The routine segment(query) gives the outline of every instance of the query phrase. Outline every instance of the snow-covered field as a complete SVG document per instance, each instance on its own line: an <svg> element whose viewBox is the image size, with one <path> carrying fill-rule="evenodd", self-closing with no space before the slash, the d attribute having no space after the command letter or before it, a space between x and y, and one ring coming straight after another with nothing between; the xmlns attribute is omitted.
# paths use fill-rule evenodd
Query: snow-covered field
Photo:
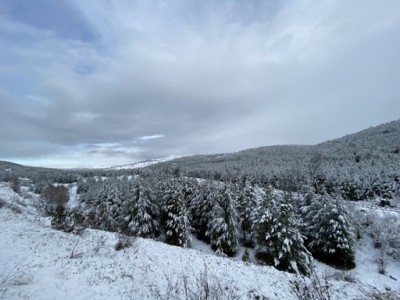
<svg viewBox="0 0 400 300"><path fill-rule="evenodd" d="M196 240L192 243L195 249L184 249L151 240L132 238L130 246L120 251L114 250L119 238L117 234L96 230L86 229L79 235L52 230L49 219L40 217L34 208L37 197L26 189L22 189L22 197L11 190L6 183L0 183L0 253L0 298L9 299L297 299L293 289L293 281L303 282L302 278L264 266L259 266L212 255L208 245ZM364 239L358 244L357 257L357 268L350 273L337 271L320 263L316 263L316 275L321 285L324 278L328 279L330 299L370 299L375 288L389 293L392 298L376 298L380 299L396 299L395 291L400 291L400 263L389 260L386 276L377 273L376 256L368 239ZM73 187L70 195L73 200L76 192ZM310 279L304 279L304 285L310 284Z"/></svg>

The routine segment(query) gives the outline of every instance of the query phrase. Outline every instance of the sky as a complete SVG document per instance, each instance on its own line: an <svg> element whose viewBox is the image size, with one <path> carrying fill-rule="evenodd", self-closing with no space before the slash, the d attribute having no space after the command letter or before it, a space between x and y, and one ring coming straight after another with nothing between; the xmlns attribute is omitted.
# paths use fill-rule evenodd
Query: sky
<svg viewBox="0 0 400 300"><path fill-rule="evenodd" d="M400 118L400 1L396 0L311 0L203 0L134 1L122 0L0 0L0 159L37 166L60 167L99 167L124 164L171 155L185 155L230 152L267 145L286 144L315 144Z"/></svg>

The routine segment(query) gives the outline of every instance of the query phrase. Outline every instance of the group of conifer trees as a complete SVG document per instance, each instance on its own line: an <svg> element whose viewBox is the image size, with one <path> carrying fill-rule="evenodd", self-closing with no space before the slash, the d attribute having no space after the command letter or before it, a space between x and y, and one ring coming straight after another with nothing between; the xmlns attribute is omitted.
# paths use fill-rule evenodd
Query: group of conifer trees
<svg viewBox="0 0 400 300"><path fill-rule="evenodd" d="M87 226L149 238L155 238L176 246L191 247L192 234L211 245L217 255L226 256L238 255L240 246L256 248L256 258L261 262L289 272L307 274L311 272L313 256L330 264L350 268L354 266L354 246L355 240L348 212L341 201L332 199L329 195L316 195L308 192L304 197L294 197L289 193L284 193L268 188L263 189L245 180L236 184L189 178L181 176L166 176L162 178L137 176L133 178L86 179L78 182L81 204L80 208L84 213Z"/></svg>

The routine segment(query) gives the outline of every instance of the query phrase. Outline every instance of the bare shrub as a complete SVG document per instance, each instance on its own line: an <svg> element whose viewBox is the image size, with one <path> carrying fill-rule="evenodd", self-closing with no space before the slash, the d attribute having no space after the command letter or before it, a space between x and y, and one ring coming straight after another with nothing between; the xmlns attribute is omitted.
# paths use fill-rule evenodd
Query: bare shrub
<svg viewBox="0 0 400 300"><path fill-rule="evenodd" d="M251 262L250 254L248 250L249 249L245 249L245 251L243 255L242 256L242 261L245 262Z"/></svg>
<svg viewBox="0 0 400 300"><path fill-rule="evenodd" d="M386 273L387 261L385 253L382 252L378 259L377 260L378 266L378 270L379 274L385 275Z"/></svg>
<svg viewBox="0 0 400 300"><path fill-rule="evenodd" d="M297 276L295 280L291 281L292 290L299 300L332 300L332 287L328 281L328 277L326 273L322 278L314 271L312 275L309 279L301 276Z"/></svg>
<svg viewBox="0 0 400 300"><path fill-rule="evenodd" d="M0 208L1 208L5 207L7 203L4 199L0 198Z"/></svg>
<svg viewBox="0 0 400 300"><path fill-rule="evenodd" d="M394 291L389 288L388 288L384 290L379 290L375 288L374 287L371 291L367 292L366 297L367 295L368 299L375 300L400 300L400 291Z"/></svg>
<svg viewBox="0 0 400 300"><path fill-rule="evenodd" d="M397 217L392 216L388 216L383 219L382 217L375 215L372 224L369 229L369 233L372 238L375 248L381 250L382 255L386 255L391 257L397 260L400 260L400 225L397 220Z"/></svg>
<svg viewBox="0 0 400 300"><path fill-rule="evenodd" d="M118 240L115 246L115 250L118 251L122 250L131 246L132 244L132 237L129 236L121 233L118 233Z"/></svg>
<svg viewBox="0 0 400 300"><path fill-rule="evenodd" d="M107 238L103 235L98 235L93 242L93 252L94 254L98 254L102 248L103 249L105 247L106 239Z"/></svg>
<svg viewBox="0 0 400 300"><path fill-rule="evenodd" d="M205 263L204 269L200 274L191 281L187 275L183 273L180 277L172 278L164 271L164 276L167 282L167 288L164 294L160 291L158 287L151 287L152 297L159 299L185 299L196 300L211 299L215 300L224 299L240 299L236 288L233 284L223 285L218 277L210 273L206 264ZM263 295L258 298L254 297L254 299L266 299ZM250 290L248 295L255 295Z"/></svg>
<svg viewBox="0 0 400 300"><path fill-rule="evenodd" d="M351 283L355 283L358 282L358 281L353 272L351 272L343 270L338 270L340 271L335 271L331 274L327 276L330 278L339 281L343 281Z"/></svg>
<svg viewBox="0 0 400 300"><path fill-rule="evenodd" d="M18 206L14 204L11 204L9 207L11 210L12 211L17 214L22 214L23 211L22 211L21 207Z"/></svg>
<svg viewBox="0 0 400 300"><path fill-rule="evenodd" d="M27 264L24 264L25 259L21 259L8 267L3 265L0 271L0 300L7 290L7 287L11 285L21 285L28 284L31 280L31 278L27 277L25 271L25 270L30 268Z"/></svg>
<svg viewBox="0 0 400 300"><path fill-rule="evenodd" d="M82 253L80 253L76 252L76 249L80 241L81 237L79 236L76 241L73 247L69 258L71 258L69 259L78 258L82 257Z"/></svg>
<svg viewBox="0 0 400 300"><path fill-rule="evenodd" d="M70 231L70 227L67 226L66 219L68 214L66 206L68 202L69 198L68 188L62 185L57 186L49 185L43 189L41 195L39 199L39 208L46 216L50 216L52 219L52 227L56 229L61 230Z"/></svg>
<svg viewBox="0 0 400 300"><path fill-rule="evenodd" d="M18 178L14 178L10 183L10 186L12 190L16 193L20 194L21 192L21 187L20 182Z"/></svg>
<svg viewBox="0 0 400 300"><path fill-rule="evenodd" d="M69 198L68 194L68 190L65 186L61 185L56 186L52 185L48 185L47 187L43 189L41 194L40 197L41 207L44 212L48 215L51 216L53 215L56 208L62 206L60 207L65 207L68 202Z"/></svg>
<svg viewBox="0 0 400 300"><path fill-rule="evenodd" d="M202 271L196 279L196 287L192 299L200 300L201 299L240 299L239 295L238 295L236 287L232 284L228 285L223 285L219 279L219 278L209 272L206 263L204 266L204 271Z"/></svg>
<svg viewBox="0 0 400 300"><path fill-rule="evenodd" d="M45 214L49 216L53 216L57 211L61 207L65 207L69 199L68 188L62 185L57 186L49 185L43 189L40 197L39 204L40 208Z"/></svg>

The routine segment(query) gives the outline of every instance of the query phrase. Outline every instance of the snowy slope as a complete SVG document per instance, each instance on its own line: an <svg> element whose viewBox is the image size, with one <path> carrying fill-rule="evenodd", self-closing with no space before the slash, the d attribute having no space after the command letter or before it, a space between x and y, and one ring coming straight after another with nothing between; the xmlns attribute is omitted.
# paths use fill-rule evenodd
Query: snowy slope
<svg viewBox="0 0 400 300"><path fill-rule="evenodd" d="M32 206L38 200L26 191L23 198L16 194L4 183L0 183L0 223L0 298L9 299L206 299L262 299L296 299L291 282L297 279L294 275L278 271L273 268L254 265L215 256L190 249L184 249L141 238L132 239L132 245L121 251L114 250L118 237L115 233L86 229L81 235L69 234L51 229L49 219L39 217ZM331 276L329 280L331 299L366 299L372 288L364 284L352 283ZM360 271L367 273L372 281L377 272L366 265ZM331 268L317 265L318 272L334 274ZM206 245L194 242L200 249L207 252ZM400 288L392 279L391 289ZM18 210L12 208L13 203L18 206ZM304 279L307 284L310 280Z"/></svg>
<svg viewBox="0 0 400 300"><path fill-rule="evenodd" d="M143 168L147 167L151 165L157 164L161 162L165 162L170 161L175 159L180 158L180 156L172 155L166 157L144 161L132 164L123 165L110 167L111 168L107 168L107 170L121 170L132 169Z"/></svg>

